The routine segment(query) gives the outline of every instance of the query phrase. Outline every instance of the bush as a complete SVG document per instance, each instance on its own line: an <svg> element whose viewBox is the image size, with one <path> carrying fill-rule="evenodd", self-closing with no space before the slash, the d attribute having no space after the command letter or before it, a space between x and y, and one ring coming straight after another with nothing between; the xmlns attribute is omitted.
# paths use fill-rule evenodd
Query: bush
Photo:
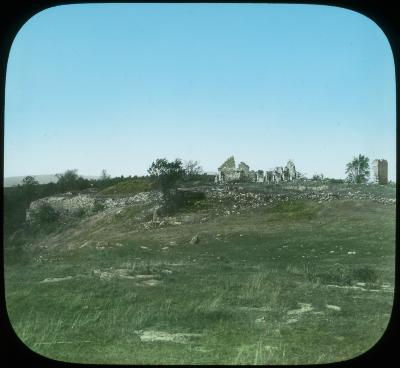
<svg viewBox="0 0 400 368"><path fill-rule="evenodd" d="M86 210L82 207L81 207L77 209L74 213L76 217L81 218L85 216L86 214Z"/></svg>
<svg viewBox="0 0 400 368"><path fill-rule="evenodd" d="M307 262L303 264L303 273L307 281L314 283L314 282L318 282L319 278L318 279L316 264L313 262Z"/></svg>
<svg viewBox="0 0 400 368"><path fill-rule="evenodd" d="M355 267L351 267L337 264L334 269L329 272L318 273L318 277L324 282L329 283L333 283L339 285L352 285L358 282L363 282L373 284L378 280L378 274L376 270L369 266Z"/></svg>
<svg viewBox="0 0 400 368"><path fill-rule="evenodd" d="M46 203L39 208L37 215L37 219L38 219L40 223L45 224L53 223L57 221L61 214L50 205Z"/></svg>
<svg viewBox="0 0 400 368"><path fill-rule="evenodd" d="M101 202L97 200L94 203L93 208L93 212L95 213L103 211L105 208L105 207L104 203Z"/></svg>
<svg viewBox="0 0 400 368"><path fill-rule="evenodd" d="M335 184L344 184L345 182L345 180L341 179L340 179L329 178L325 179L328 183Z"/></svg>
<svg viewBox="0 0 400 368"><path fill-rule="evenodd" d="M364 266L364 267L357 268L352 270L352 275L355 280L367 283L375 283L378 279L378 274L376 270L368 266Z"/></svg>
<svg viewBox="0 0 400 368"><path fill-rule="evenodd" d="M198 203L206 198L205 193L196 191L183 191L175 190L170 192L168 196L164 198L164 202L163 211L167 214L171 214L183 209L188 209L194 207Z"/></svg>
<svg viewBox="0 0 400 368"><path fill-rule="evenodd" d="M150 176L156 183L160 188L163 194L165 200L168 201L169 197L173 195L173 189L175 186L176 182L184 176L185 172L182 165L182 161L180 159L176 159L170 162L164 158L162 159L158 159L154 162L152 164L148 170Z"/></svg>

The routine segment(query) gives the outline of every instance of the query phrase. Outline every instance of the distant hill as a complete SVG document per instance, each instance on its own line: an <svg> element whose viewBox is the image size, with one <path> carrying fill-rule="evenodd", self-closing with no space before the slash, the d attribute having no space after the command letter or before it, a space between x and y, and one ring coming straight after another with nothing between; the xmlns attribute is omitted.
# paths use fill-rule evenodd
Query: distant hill
<svg viewBox="0 0 400 368"><path fill-rule="evenodd" d="M11 187L15 185L22 184L22 180L27 176L14 176L12 177L5 177L4 180L4 187ZM46 184L52 182L57 182L57 178L56 175L31 175L41 184ZM82 175L84 178L89 179L96 179L99 177L97 176L88 176Z"/></svg>

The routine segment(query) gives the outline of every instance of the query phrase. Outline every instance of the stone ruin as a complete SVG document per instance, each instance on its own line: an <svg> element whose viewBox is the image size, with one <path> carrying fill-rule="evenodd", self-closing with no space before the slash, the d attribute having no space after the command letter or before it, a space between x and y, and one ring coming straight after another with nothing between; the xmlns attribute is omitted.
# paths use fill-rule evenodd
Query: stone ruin
<svg viewBox="0 0 400 368"><path fill-rule="evenodd" d="M129 206L141 203L155 203L161 200L161 192L141 192L131 196L116 198L110 198L88 194L80 194L74 195L70 192L62 194L42 198L32 202L26 212L26 220L29 224L37 221L41 209L45 206L49 206L59 215L63 217L67 217L76 215L80 213L86 215L94 214L96 211L96 206L105 210L117 210Z"/></svg>
<svg viewBox="0 0 400 368"><path fill-rule="evenodd" d="M374 181L384 185L388 183L388 164L386 160L384 159L375 159L372 163L373 179Z"/></svg>
<svg viewBox="0 0 400 368"><path fill-rule="evenodd" d="M285 167L277 167L274 169L266 171L261 170L253 171L246 163L242 162L236 167L234 156L230 156L218 169L218 173L215 178L215 183L222 183L236 181L261 182L276 182L291 181L299 178L300 174L296 171L295 166L292 160L289 160Z"/></svg>

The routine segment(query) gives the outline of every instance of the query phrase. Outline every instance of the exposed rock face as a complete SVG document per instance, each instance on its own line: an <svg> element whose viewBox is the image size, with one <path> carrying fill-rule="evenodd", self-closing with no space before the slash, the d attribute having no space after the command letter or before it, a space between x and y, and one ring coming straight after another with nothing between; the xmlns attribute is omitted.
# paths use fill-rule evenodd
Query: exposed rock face
<svg viewBox="0 0 400 368"><path fill-rule="evenodd" d="M79 213L90 214L96 211L96 206L99 205L104 209L121 208L127 206L141 203L152 202L160 200L161 196L160 192L142 192L133 196L118 198L107 198L97 197L91 194L79 194L74 196L70 193L42 198L31 203L26 213L26 219L29 223L35 221L40 210L44 206L49 206L61 215L68 216Z"/></svg>
<svg viewBox="0 0 400 368"><path fill-rule="evenodd" d="M387 184L388 182L388 164L386 160L384 159L375 159L372 163L373 177L374 181L379 183L380 184Z"/></svg>
<svg viewBox="0 0 400 368"><path fill-rule="evenodd" d="M43 206L48 205L58 213L71 214L69 215L76 213L80 211L84 211L84 213L88 213L93 210L95 201L94 197L88 195L84 195L78 194L77 196L73 196L69 193L63 194L65 195L52 196L40 199L31 203L29 208L26 214L26 220L30 222L34 221L36 216L40 210Z"/></svg>

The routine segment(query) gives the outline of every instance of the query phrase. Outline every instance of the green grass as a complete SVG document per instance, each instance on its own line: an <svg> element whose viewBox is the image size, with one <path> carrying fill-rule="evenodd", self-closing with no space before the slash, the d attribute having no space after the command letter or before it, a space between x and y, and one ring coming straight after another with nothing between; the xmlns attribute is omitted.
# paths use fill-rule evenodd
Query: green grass
<svg viewBox="0 0 400 368"><path fill-rule="evenodd" d="M151 180L147 179L132 179L130 180L126 180L115 185L106 188L99 192L99 195L129 195L127 194L133 195L142 192L149 191L153 188L154 184Z"/></svg>
<svg viewBox="0 0 400 368"><path fill-rule="evenodd" d="M46 238L48 249L34 247L24 254L24 263L15 258L20 257L6 248L5 277L7 309L12 324L21 340L36 352L54 359L86 363L167 364L310 364L345 360L359 355L374 345L382 335L389 321L394 294L381 288L383 284L394 285L395 225L395 206L376 203L371 201L338 200L329 202L304 201L286 202L243 211L238 215L210 217L206 222L191 222L145 230L138 226L147 209L143 207L132 207L112 216L87 218L63 233ZM137 330L202 334L184 344L173 342L144 342L140 340ZM148 287L137 279L118 277L116 269L124 269L127 276L151 275L157 284ZM313 311L296 314L300 302L310 304ZM77 276L53 283L41 283L45 278L58 277ZM206 205L192 215L202 217L208 214ZM192 245L188 242L197 233L201 242ZM329 309L327 305L338 306L341 310ZM99 272L104 272L105 278L99 278ZM80 248L89 239L92 243ZM97 241L104 246L96 249Z"/></svg>

